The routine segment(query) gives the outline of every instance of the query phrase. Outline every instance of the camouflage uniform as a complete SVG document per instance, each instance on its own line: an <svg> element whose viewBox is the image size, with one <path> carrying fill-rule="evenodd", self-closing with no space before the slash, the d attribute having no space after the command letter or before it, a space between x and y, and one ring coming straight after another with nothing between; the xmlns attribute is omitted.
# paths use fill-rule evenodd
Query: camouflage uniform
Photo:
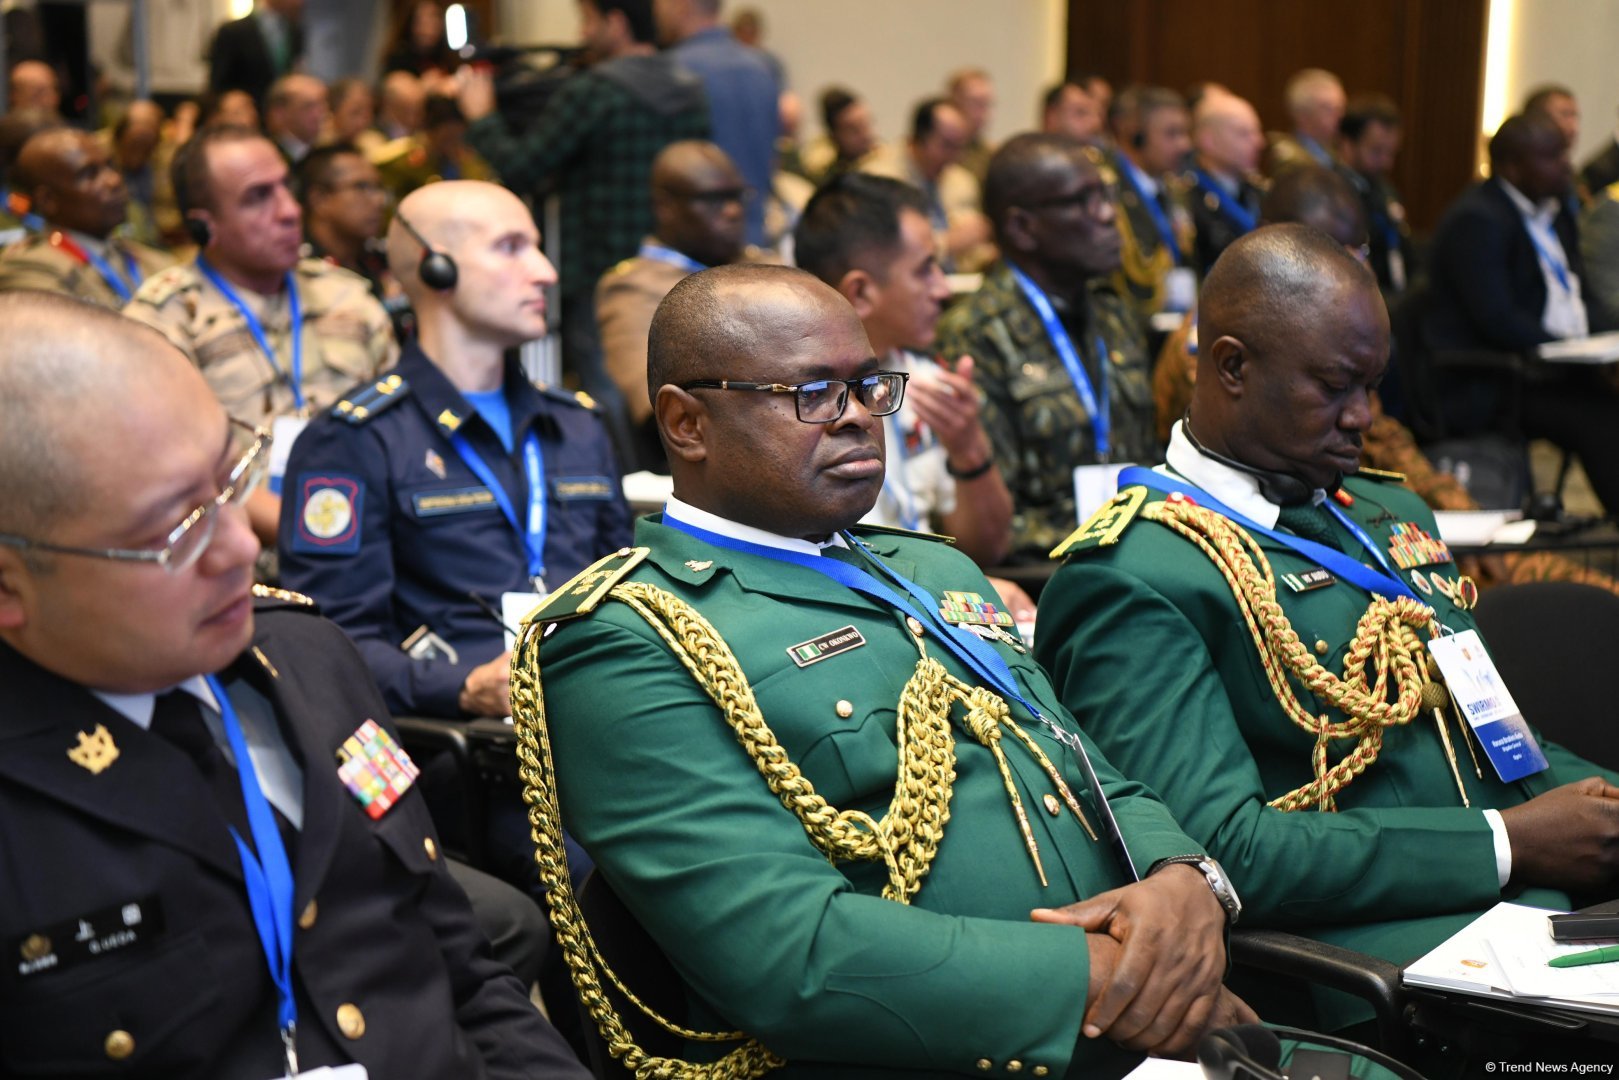
<svg viewBox="0 0 1619 1080"><path fill-rule="evenodd" d="M31 289L63 294L115 310L121 309L126 301L93 265L74 254L59 230L37 233L5 248L0 254L0 291ZM106 259L133 288L172 264L173 259L166 253L145 245L115 237L107 241ZM129 260L134 262L138 274L130 281ZM88 246L84 238L77 238L81 247Z"/></svg>
<svg viewBox="0 0 1619 1080"><path fill-rule="evenodd" d="M198 366L230 415L255 425L270 417L294 415L297 411L289 385L290 313L285 295L267 299L243 288L236 291L262 321L267 339L277 353L277 370L272 369L235 306L199 272L194 262L186 262L146 280L124 313L161 331ZM354 384L371 379L394 362L398 351L387 316L362 277L316 259L302 259L294 270L304 320L302 384L306 412L315 413L333 406Z"/></svg>
<svg viewBox="0 0 1619 1080"><path fill-rule="evenodd" d="M986 274L981 289L948 311L940 324L938 351L947 357L973 356L976 380L984 399L982 423L993 444L996 462L1014 499L1012 558L1042 558L1077 526L1072 468L1096 462L1092 426L1068 373L1033 307L1021 292L1007 264L999 263ZM1156 463L1162 451L1154 435L1149 369L1142 331L1121 300L1109 291L1093 288L1075 347L1095 384L1096 339L1099 332L1106 347L1111 400L1112 460Z"/></svg>
<svg viewBox="0 0 1619 1080"><path fill-rule="evenodd" d="M1368 467L1403 474L1405 484L1435 510L1464 511L1480 508L1454 475L1436 468L1421 450L1409 428L1383 411L1379 396L1374 392L1371 398L1372 423L1363 436L1362 463ZM1500 555L1462 556L1459 564L1482 587L1540 581L1566 581L1590 585L1619 594L1619 580L1555 552L1506 552ZM1168 339L1160 353L1152 378L1158 430L1165 433L1187 412L1196 378L1196 357L1187 349L1188 337L1196 322L1192 317Z"/></svg>

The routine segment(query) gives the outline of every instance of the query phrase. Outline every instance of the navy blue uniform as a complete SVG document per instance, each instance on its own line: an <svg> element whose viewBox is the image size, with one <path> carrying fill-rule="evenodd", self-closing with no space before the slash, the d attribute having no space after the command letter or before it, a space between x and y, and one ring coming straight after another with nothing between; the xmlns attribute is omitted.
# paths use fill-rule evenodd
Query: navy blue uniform
<svg viewBox="0 0 1619 1080"><path fill-rule="evenodd" d="M310 424L294 446L286 471L279 536L281 578L286 587L307 594L354 639L395 713L458 718L460 688L471 669L503 653L503 627L472 595L499 609L503 592L531 590L525 546L486 486L457 453L450 436L458 431L489 467L523 522L529 503L522 445L532 429L542 449L546 488L545 580L559 586L603 555L632 543L631 517L605 426L594 409L569 391L534 388L515 363L508 363L504 387L511 412L514 449L508 453L493 430L414 342L405 348L396 368L378 383L367 383ZM402 642L423 625L458 651L458 661L414 659L401 650Z"/></svg>

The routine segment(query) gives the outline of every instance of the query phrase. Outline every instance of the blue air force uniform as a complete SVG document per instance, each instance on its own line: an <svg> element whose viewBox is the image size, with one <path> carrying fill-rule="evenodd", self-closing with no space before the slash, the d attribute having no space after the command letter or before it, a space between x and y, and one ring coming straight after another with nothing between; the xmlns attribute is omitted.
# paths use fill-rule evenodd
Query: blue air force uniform
<svg viewBox="0 0 1619 1080"><path fill-rule="evenodd" d="M531 591L528 551L491 490L458 453L451 437L459 433L502 487L521 524L526 523L530 498L522 448L530 430L537 435L544 466L545 500L544 579L558 586L604 555L632 542L631 517L605 426L589 399L564 390L534 387L509 360L503 385L511 419L512 450L414 342L406 347L394 372L358 387L299 436L287 466L279 533L280 572L285 586L308 595L354 639L394 712L456 718L460 688L471 669L502 654L503 627L479 599L498 613L503 593ZM400 646L422 626L455 649L457 658L414 659Z"/></svg>

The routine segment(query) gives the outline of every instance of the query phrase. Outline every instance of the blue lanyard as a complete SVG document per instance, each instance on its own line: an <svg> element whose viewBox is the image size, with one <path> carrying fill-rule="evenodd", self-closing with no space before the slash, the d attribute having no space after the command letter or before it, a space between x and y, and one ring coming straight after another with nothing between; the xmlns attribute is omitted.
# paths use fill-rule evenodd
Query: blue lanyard
<svg viewBox="0 0 1619 1080"><path fill-rule="evenodd" d="M860 568L824 555L813 555L771 547L718 534L680 520L665 510L663 524L715 546L806 567L906 615L918 615L932 627L938 640L954 657L1004 698L1016 702L1076 756L1122 867L1134 881L1140 878L1080 737L1051 720L1024 697L1005 659L972 633L945 621L939 611L937 601L925 590L888 567L859 539L846 531L840 534L852 549L859 552L913 599L909 605L893 589Z"/></svg>
<svg viewBox="0 0 1619 1080"><path fill-rule="evenodd" d="M282 375L275 351L271 346L260 321L230 285L200 254L196 260L197 268L233 305L243 318L250 333L277 375ZM289 298L290 328L292 354L289 385L296 408L301 411L305 407L302 386L302 340L303 318L300 299L293 273L289 270L284 279Z"/></svg>
<svg viewBox="0 0 1619 1080"><path fill-rule="evenodd" d="M643 242L638 253L641 257L663 262L692 273L708 269L709 267L680 252L661 244L649 240Z"/></svg>
<svg viewBox="0 0 1619 1080"><path fill-rule="evenodd" d="M218 679L211 675L205 679L214 696L236 764L247 817L257 857L232 825L231 831L241 861L251 912L278 997L278 1019L291 1073L297 1071L295 1050L296 1008L292 980L294 882L289 861L273 812L259 784L235 710Z"/></svg>
<svg viewBox="0 0 1619 1080"><path fill-rule="evenodd" d="M1091 420L1096 456L1099 462L1106 463L1110 460L1111 442L1110 385L1107 347L1101 335L1097 336L1096 347L1101 387L1100 405L1093 390L1089 377L1065 328L1059 320L1049 299L1040 287L1016 267L1008 264L1017 284L1036 311L1048 337L1069 374L1083 407Z"/></svg>
<svg viewBox="0 0 1619 1080"><path fill-rule="evenodd" d="M1365 531L1329 502L1325 507L1376 561L1382 572L1337 549L1290 534L1266 528L1229 508L1189 482L1174 480L1150 469L1133 466L1122 471L1118 480L1119 489L1139 485L1167 494L1179 492L1192 498L1199 506L1221 515L1250 532L1265 536L1310 559L1370 594L1403 596L1423 603L1390 565L1386 557Z"/></svg>
<svg viewBox="0 0 1619 1080"><path fill-rule="evenodd" d="M1125 175L1151 216L1160 239L1171 255L1176 265L1181 265L1184 259L1171 222L1156 198L1147 191L1144 182L1145 175L1128 157L1121 155Z"/></svg>
<svg viewBox="0 0 1619 1080"><path fill-rule="evenodd" d="M1556 280L1565 293L1572 293L1569 270L1563 258L1559 257L1537 234L1537 226L1526 219L1525 226L1532 243L1540 257L1549 265Z"/></svg>
<svg viewBox="0 0 1619 1080"><path fill-rule="evenodd" d="M910 456L906 448L905 433L899 422L899 413L885 418L888 425L888 437L893 440L899 460L899 468L886 472L884 486L895 503L902 527L914 531L920 530L922 521L917 494L911 490L906 467Z"/></svg>
<svg viewBox="0 0 1619 1080"><path fill-rule="evenodd" d="M125 259L130 278L126 279L108 261L95 252L85 249L84 254L109 286L126 302L133 298L134 289L139 287L143 279L134 257L126 252Z"/></svg>
<svg viewBox="0 0 1619 1080"><path fill-rule="evenodd" d="M1201 167L1194 171L1204 189L1214 197L1222 214L1243 233L1251 231L1256 227L1257 223L1253 215L1244 207L1230 196L1223 186Z"/></svg>
<svg viewBox="0 0 1619 1080"><path fill-rule="evenodd" d="M488 465L460 432L449 435L452 445L464 462L491 491L500 510L523 544L527 557L527 572L537 589L542 589L545 570L544 553L547 529L546 480L544 461L537 435L531 430L524 441L523 452L529 503L526 521L520 523L511 499Z"/></svg>

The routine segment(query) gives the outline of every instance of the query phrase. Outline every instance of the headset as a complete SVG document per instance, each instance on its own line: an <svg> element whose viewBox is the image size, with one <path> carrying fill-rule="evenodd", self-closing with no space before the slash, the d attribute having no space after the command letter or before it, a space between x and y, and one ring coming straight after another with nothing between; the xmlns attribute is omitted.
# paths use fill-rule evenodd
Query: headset
<svg viewBox="0 0 1619 1080"><path fill-rule="evenodd" d="M1362 1058L1387 1070L1402 1080L1423 1080L1422 1073L1378 1051L1341 1038L1287 1027L1246 1024L1213 1031L1204 1037L1198 1045L1197 1058L1207 1078L1219 1080L1288 1080L1280 1070L1281 1036L1320 1046L1330 1047Z"/></svg>
<svg viewBox="0 0 1619 1080"><path fill-rule="evenodd" d="M198 217L187 215L183 220L185 229L191 240L201 249L205 249L211 241L212 235L208 222Z"/></svg>
<svg viewBox="0 0 1619 1080"><path fill-rule="evenodd" d="M458 267L451 256L434 248L410 222L401 213L395 212L395 219L418 243L423 249L423 255L418 267L418 275L423 283L434 290L445 291L453 289L458 281Z"/></svg>

